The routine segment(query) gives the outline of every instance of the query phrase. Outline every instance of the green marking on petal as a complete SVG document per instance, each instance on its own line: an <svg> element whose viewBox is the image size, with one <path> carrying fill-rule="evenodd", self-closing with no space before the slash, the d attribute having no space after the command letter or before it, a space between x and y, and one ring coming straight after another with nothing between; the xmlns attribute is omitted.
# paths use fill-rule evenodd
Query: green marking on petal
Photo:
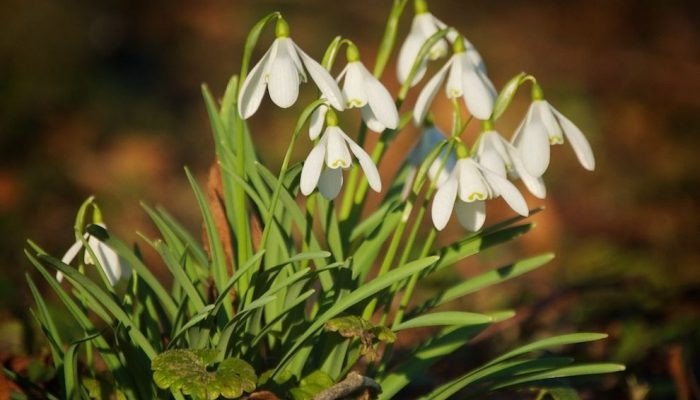
<svg viewBox="0 0 700 400"><path fill-rule="evenodd" d="M467 196L467 200L470 202L476 201L479 200L479 201L484 200L486 199L486 195L480 192L473 192Z"/></svg>
<svg viewBox="0 0 700 400"><path fill-rule="evenodd" d="M562 136L549 136L549 144L552 145L562 144L564 143L563 138Z"/></svg>

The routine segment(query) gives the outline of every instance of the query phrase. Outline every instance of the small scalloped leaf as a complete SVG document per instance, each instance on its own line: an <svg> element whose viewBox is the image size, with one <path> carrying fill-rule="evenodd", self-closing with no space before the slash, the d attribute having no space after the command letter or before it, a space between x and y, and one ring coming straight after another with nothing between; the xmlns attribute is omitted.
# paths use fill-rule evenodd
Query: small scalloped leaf
<svg viewBox="0 0 700 400"><path fill-rule="evenodd" d="M244 392L252 392L256 386L257 377L253 368L245 361L235 358L230 358L221 362L215 371L208 371L207 366L213 363L217 354L217 350L192 350L177 349L164 352L155 357L152 362L153 378L157 385L163 389L169 389L174 392L181 391L184 395L188 395L194 398L212 400L217 398L221 395L227 398L239 398Z"/></svg>
<svg viewBox="0 0 700 400"><path fill-rule="evenodd" d="M316 370L300 380L299 387L289 390L295 400L311 400L316 395L329 387L333 386L334 382L332 378L326 373L320 370Z"/></svg>

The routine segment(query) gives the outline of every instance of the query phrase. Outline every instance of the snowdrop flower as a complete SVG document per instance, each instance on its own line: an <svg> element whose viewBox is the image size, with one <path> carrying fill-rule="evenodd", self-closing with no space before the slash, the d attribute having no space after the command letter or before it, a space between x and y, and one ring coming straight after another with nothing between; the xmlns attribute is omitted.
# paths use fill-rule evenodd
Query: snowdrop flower
<svg viewBox="0 0 700 400"><path fill-rule="evenodd" d="M465 156L466 150L461 146L462 157L457 162L449 177L438 189L432 202L432 218L434 226L440 231L446 226L454 208L459 221L464 228L471 231L477 231L482 227L485 220L485 200L501 196L512 209L521 215L527 216L529 212L526 202L515 186L498 172L493 171L480 164L474 158Z"/></svg>
<svg viewBox="0 0 700 400"><path fill-rule="evenodd" d="M344 78L342 92L345 108L361 108L362 119L370 129L376 132L381 132L387 129L397 129L399 122L399 115L394 101L391 95L381 82L374 77L360 61L359 52L356 46L350 42L347 49L346 55L348 63L337 78L338 83ZM319 106L311 117L309 134L312 140L318 137L322 130L328 106Z"/></svg>
<svg viewBox="0 0 700 400"><path fill-rule="evenodd" d="M300 186L302 194L309 196L318 185L321 195L330 200L334 199L339 193L343 183L342 170L350 167L352 163L351 152L357 158L367 178L370 187L377 192L381 192L381 182L378 170L369 155L337 126L337 118L334 111L328 110L326 117L326 130L305 160L301 173Z"/></svg>
<svg viewBox="0 0 700 400"><path fill-rule="evenodd" d="M443 82L447 77L446 94L448 98L453 99L463 97L467 108L474 117L483 120L490 119L497 94L490 80L482 71L478 69L466 54L463 39L457 36L453 48L454 54L443 67L436 73L420 92L414 107L414 122L419 125L425 117L431 104Z"/></svg>
<svg viewBox="0 0 700 400"><path fill-rule="evenodd" d="M97 258L97 262L102 268L109 282L112 286L116 285L121 279L128 279L131 274L131 268L118 255L115 251L95 237L86 233L84 237L87 241L90 248ZM78 240L69 248L62 258L63 263L69 265L75 258L83 247L83 242ZM84 263L88 265L96 265L89 251L84 251ZM63 279L63 275L59 270L56 275L56 278L60 283ZM105 224L99 223L97 224L105 229Z"/></svg>
<svg viewBox="0 0 700 400"><path fill-rule="evenodd" d="M494 130L490 120L485 123L485 131L480 135L475 153L475 159L484 167L498 173L503 177L509 176L513 179L522 179L525 186L533 195L543 200L546 195L546 189L542 177L534 177L526 169L518 151L515 147Z"/></svg>
<svg viewBox="0 0 700 400"><path fill-rule="evenodd" d="M241 116L246 119L253 115L257 110L267 89L271 100L280 107L287 108L293 105L298 98L299 84L307 80L304 67L323 95L333 107L339 110L343 110L342 95L338 86L329 73L298 46L294 42L289 36L289 28L286 22L281 18L277 20L275 40L259 62L253 67L243 83L239 96L238 109Z"/></svg>
<svg viewBox="0 0 700 400"><path fill-rule="evenodd" d="M579 128L547 102L543 97L541 88L535 83L533 87L533 100L524 119L516 131L512 140L513 145L518 149L525 166L531 175L538 177L544 174L549 164L550 156L550 145L563 144L565 136L570 143L579 161L584 168L591 171L595 169L595 159L589 143Z"/></svg>
<svg viewBox="0 0 700 400"><path fill-rule="evenodd" d="M436 127L432 126L423 132L418 142L412 149L407 158L408 170L401 196L402 199L406 199L410 192L415 177L420 166L433 149L446 139L445 135ZM430 180L435 183L438 187L444 183L457 162L456 156L454 152L450 153L442 169L440 168L447 150L445 147L441 153L431 164L428 170L427 175Z"/></svg>
<svg viewBox="0 0 700 400"><path fill-rule="evenodd" d="M427 5L424 0L417 0L415 3L415 14L410 31L400 49L397 64L397 74L399 82L403 84L408 78L408 76L422 46L431 36L440 30L448 28L448 26L428 11ZM434 44L430 50L426 59L422 60L412 82L411 86L416 85L422 78L426 72L428 60L436 60L447 55L448 49L448 45L446 41L442 39ZM473 45L463 36L461 36L465 46L465 50L467 55L476 66L484 73L486 73L486 68L482 58ZM447 40L452 43L461 35L450 29L446 35Z"/></svg>
<svg viewBox="0 0 700 400"><path fill-rule="evenodd" d="M408 78L408 76L422 46L430 37L441 29L438 25L437 20L428 10L427 5L424 0L417 0L415 3L415 15L413 19L409 33L402 45L398 54L397 67L397 78L402 85ZM411 84L412 86L418 83L422 78L426 72L428 60L436 60L447 55L448 49L448 44L443 38L434 44L431 48L426 59L422 60Z"/></svg>

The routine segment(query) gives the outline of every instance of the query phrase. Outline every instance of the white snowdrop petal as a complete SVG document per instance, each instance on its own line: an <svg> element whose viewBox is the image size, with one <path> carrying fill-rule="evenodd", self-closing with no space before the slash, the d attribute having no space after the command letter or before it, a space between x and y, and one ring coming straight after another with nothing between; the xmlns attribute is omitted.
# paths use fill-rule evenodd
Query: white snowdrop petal
<svg viewBox="0 0 700 400"><path fill-rule="evenodd" d="M76 241L66 252L63 256L61 262L68 265L73 261L83 246L81 241ZM56 271L56 278L58 282L62 282L64 276L61 271Z"/></svg>
<svg viewBox="0 0 700 400"><path fill-rule="evenodd" d="M507 173L504 160L500 156L494 149L486 149L483 153L479 155L479 164L485 168L505 178Z"/></svg>
<svg viewBox="0 0 700 400"><path fill-rule="evenodd" d="M494 193L501 196L514 211L523 216L526 216L530 213L528 207L522 195L518 190L511 182L495 173L485 169L481 169L488 183L493 189Z"/></svg>
<svg viewBox="0 0 700 400"><path fill-rule="evenodd" d="M118 263L118 256L108 247L100 242L97 238L91 237L90 240L90 245L97 258L97 262L104 272L111 286L113 286L117 283L120 277L120 269ZM96 241L93 243L92 239Z"/></svg>
<svg viewBox="0 0 700 400"><path fill-rule="evenodd" d="M547 133L539 115L537 108L531 107L529 111L522 129L518 135L515 142L516 146L519 150L521 158L528 172L535 177L539 177L543 175L549 165L550 157L550 147Z"/></svg>
<svg viewBox="0 0 700 400"><path fill-rule="evenodd" d="M484 78L484 76L477 71L473 65L469 65L469 67L464 66L462 80L465 104L470 113L476 118L483 120L489 119L492 113L494 104L496 97L492 89Z"/></svg>
<svg viewBox="0 0 700 400"><path fill-rule="evenodd" d="M287 108L293 105L298 98L299 88L299 75L293 61L284 47L280 46L277 56L271 65L268 80L268 89L271 100L278 106L282 108Z"/></svg>
<svg viewBox="0 0 700 400"><path fill-rule="evenodd" d="M408 165L406 175L404 183L400 197L402 201L407 199L410 194L414 180L417 174L418 168L413 165Z"/></svg>
<svg viewBox="0 0 700 400"><path fill-rule="evenodd" d="M478 231L483 225L486 219L485 206L485 201L477 201L468 203L460 201L458 201L455 206L455 211L460 224L466 229L473 232Z"/></svg>
<svg viewBox="0 0 700 400"><path fill-rule="evenodd" d="M367 97L368 104L377 120L381 122L386 128L393 129L397 129L399 122L399 114L393 99L391 95L381 82L374 77L363 65L362 71L364 87Z"/></svg>
<svg viewBox="0 0 700 400"><path fill-rule="evenodd" d="M365 90L364 79L362 68L364 68L360 62L350 62L347 67L346 74L342 90L346 108L363 107L367 102L367 94Z"/></svg>
<svg viewBox="0 0 700 400"><path fill-rule="evenodd" d="M343 179L342 168L334 168L336 169L327 168L321 173L320 178L318 183L319 191L326 199L331 200L335 199L340 192L343 183Z"/></svg>
<svg viewBox="0 0 700 400"><path fill-rule="evenodd" d="M239 93L238 106L239 113L243 119L247 119L256 112L264 96L265 90L267 86L267 76L270 63L276 56L279 43L276 39L271 46L258 63L251 69L244 82Z"/></svg>
<svg viewBox="0 0 700 400"><path fill-rule="evenodd" d="M454 171L443 185L439 186L434 196L431 211L432 220L434 225L437 230L442 230L447 224L455 204L458 188L458 180L456 174Z"/></svg>
<svg viewBox="0 0 700 400"><path fill-rule="evenodd" d="M326 136L326 164L328 168L348 168L352 162L351 156L346 143L343 132L336 126L330 126L326 128L325 138Z"/></svg>
<svg viewBox="0 0 700 400"><path fill-rule="evenodd" d="M414 17L414 21L416 28L420 30L423 37L423 41L425 41L439 30L438 26L436 23L436 18L431 13L427 12L419 14ZM435 60L445 56L448 52L448 46L444 39L441 39L433 45L428 53L429 60Z"/></svg>
<svg viewBox="0 0 700 400"><path fill-rule="evenodd" d="M289 56L293 61L299 75L301 82L306 82L307 80L306 74L302 63L300 59L294 44L292 40L288 38L280 38L281 42L281 45L284 45Z"/></svg>
<svg viewBox="0 0 700 400"><path fill-rule="evenodd" d="M535 101L540 116L543 124L546 129L548 136L550 144L563 144L563 136L561 128L559 123L555 117L551 107L546 101L541 100L539 101Z"/></svg>
<svg viewBox="0 0 700 400"><path fill-rule="evenodd" d="M61 260L64 264L69 265L75 258L82 247L82 242L80 241L76 241L66 252L63 256Z"/></svg>
<svg viewBox="0 0 700 400"><path fill-rule="evenodd" d="M590 171L595 170L595 160L593 152L589 143L585 136L577 126L557 110L552 108L562 127L565 134L579 161L584 168Z"/></svg>
<svg viewBox="0 0 700 400"><path fill-rule="evenodd" d="M360 165L366 176L370 187L376 192L380 192L382 187L381 180L377 167L369 155L357 144L349 137L341 131L343 137L360 164Z"/></svg>
<svg viewBox="0 0 700 400"><path fill-rule="evenodd" d="M542 177L533 177L527 170L524 165L516 148L509 143L505 142L505 147L511 162L513 166L513 170L511 172L515 179L521 179L528 191L536 197L542 199L546 198L546 188Z"/></svg>
<svg viewBox="0 0 700 400"><path fill-rule="evenodd" d="M315 140L322 132L327 111L328 107L324 105L320 105L312 114L310 118L309 127L309 136L311 140Z"/></svg>
<svg viewBox="0 0 700 400"><path fill-rule="evenodd" d="M343 99L341 91L336 82L328 72L317 62L295 44L295 47L303 63L312 79L316 83L324 98L328 99L329 103L335 108L340 111L344 110Z"/></svg>
<svg viewBox="0 0 700 400"><path fill-rule="evenodd" d="M425 118L430 106L436 95L440 86L444 80L450 66L454 59L451 59L431 78L421 91L414 106L413 118L416 125L420 125Z"/></svg>
<svg viewBox="0 0 700 400"><path fill-rule="evenodd" d="M325 156L325 147L326 149L325 137L322 137L319 143L316 144L307 157L303 165L300 180L300 189L302 193L307 196L312 193L318 183L323 167Z"/></svg>
<svg viewBox="0 0 700 400"><path fill-rule="evenodd" d="M462 201L467 202L471 202L479 200L485 200L489 197L490 191L488 186L483 177L477 165L479 165L471 159L459 159L455 167L458 171L459 183L459 196Z"/></svg>
<svg viewBox="0 0 700 400"><path fill-rule="evenodd" d="M402 84L407 80L414 62L425 39L419 32L414 32L413 28L400 48L397 63L397 76L400 83ZM417 73L411 86L416 84L421 80Z"/></svg>
<svg viewBox="0 0 700 400"><path fill-rule="evenodd" d="M464 64L466 55L462 53L454 56L455 60L451 65L445 87L446 96L451 99L460 97L464 94L462 78L463 76L463 64ZM466 60L467 63L471 61Z"/></svg>
<svg viewBox="0 0 700 400"><path fill-rule="evenodd" d="M384 131L387 128L377 119L369 105L365 105L365 106L361 108L361 112L362 118L365 123L370 130L380 133Z"/></svg>

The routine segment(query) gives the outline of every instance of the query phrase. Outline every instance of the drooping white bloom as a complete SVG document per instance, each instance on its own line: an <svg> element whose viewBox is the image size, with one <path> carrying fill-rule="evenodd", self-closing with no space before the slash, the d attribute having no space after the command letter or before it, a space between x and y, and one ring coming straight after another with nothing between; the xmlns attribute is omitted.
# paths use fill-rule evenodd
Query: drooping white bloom
<svg viewBox="0 0 700 400"><path fill-rule="evenodd" d="M422 46L430 37L440 30L448 28L446 24L437 18L427 10L427 6L423 3L416 11L409 33L402 45L399 52L397 64L397 75L399 82L403 84L408 78L408 76ZM426 71L428 60L436 60L447 55L448 47L448 42L442 39L434 44L428 53L427 58L421 60L411 86L416 85L422 78ZM465 37L460 35L454 30L447 31L446 37L449 42L453 43L457 37L461 37L465 45L465 50L467 55L476 66L484 73L486 73L486 68L482 58L473 45Z"/></svg>
<svg viewBox="0 0 700 400"><path fill-rule="evenodd" d="M462 97L468 110L475 118L483 120L490 119L497 93L488 76L475 65L464 50L462 39L457 37L454 48L455 52L445 65L431 78L419 94L414 107L414 122L419 125L423 120L442 83L447 79L445 87L447 97L451 99Z"/></svg>
<svg viewBox="0 0 700 400"><path fill-rule="evenodd" d="M403 84L408 78L408 76L422 46L428 39L440 29L436 19L429 11L419 12L417 11L413 19L409 33L402 45L398 54L397 67L397 75L399 82ZM422 78L426 72L428 60L436 60L447 55L448 49L448 44L443 38L434 44L431 48L426 59L420 61L419 67L410 86L416 85Z"/></svg>
<svg viewBox="0 0 700 400"><path fill-rule="evenodd" d="M546 189L542 177L534 177L526 169L517 149L497 132L493 130L489 130L482 133L480 136L475 154L476 160L486 168L498 173L504 177L509 176L513 179L521 179L529 191L535 196L541 199L545 198L546 194Z"/></svg>
<svg viewBox="0 0 700 400"><path fill-rule="evenodd" d="M404 199L407 198L418 170L420 166L433 149L446 139L444 135L438 128L431 126L422 133L421 137L409 154L407 158L408 170L401 197ZM456 155L453 151L448 155L444 165L441 170L444 157L448 149L444 148L435 160L431 164L427 173L428 178L438 186L442 185L447 179L450 173L453 169L457 160Z"/></svg>
<svg viewBox="0 0 700 400"><path fill-rule="evenodd" d="M349 62L339 75L337 81L343 80L342 92L345 108L361 108L362 117L368 128L376 132L381 132L387 129L397 129L399 122L399 115L392 96L382 83L373 76L361 62L359 60ZM309 134L312 140L320 135L327 110L327 106L320 106L315 111L311 118Z"/></svg>
<svg viewBox="0 0 700 400"><path fill-rule="evenodd" d="M456 211L458 220L465 229L472 231L477 231L482 227L485 220L485 200L501 196L511 208L519 214L525 216L529 213L527 205L523 197L514 185L499 173L491 170L481 165L471 157L466 157L458 160L456 165L449 177L438 189L432 202L432 221L437 230L441 230L446 226L454 208Z"/></svg>
<svg viewBox="0 0 700 400"><path fill-rule="evenodd" d="M370 187L377 192L381 191L381 182L378 170L369 155L336 125L331 125L326 128L324 133L305 160L301 173L300 186L302 194L309 196L318 185L320 193L326 198L332 200L339 194L343 181L342 170L350 167L352 163L351 153L355 155L367 178Z"/></svg>
<svg viewBox="0 0 700 400"><path fill-rule="evenodd" d="M109 282L112 286L116 285L121 279L128 279L131 274L131 269L129 265L121 259L117 253L108 246L95 237L86 233L84 237L87 241L90 248L97 259L97 264L93 259L89 251L84 251L84 263L87 265L95 265L99 264L102 268ZM83 242L78 240L69 248L62 258L63 263L69 265L75 258L83 247ZM59 270L55 276L60 283L63 279L63 275ZM100 223L99 225L105 228L105 225Z"/></svg>
<svg viewBox="0 0 700 400"><path fill-rule="evenodd" d="M288 36L288 27L280 30L281 19L278 23L278 36L259 62L251 69L242 86L239 96L238 109L241 116L246 119L253 115L257 110L267 89L271 100L280 107L287 108L294 104L298 97L299 87L300 82L306 82L307 78L304 68L309 74L318 87L322 94L335 109L343 110L342 95L338 86L329 73L298 46ZM286 23L282 26L286 27Z"/></svg>
<svg viewBox="0 0 700 400"><path fill-rule="evenodd" d="M524 119L516 131L512 139L512 143L519 151L525 167L533 177L539 177L543 175L549 165L550 155L550 145L563 144L565 136L570 143L579 161L584 168L591 171L595 169L595 159L590 145L580 129L545 100L537 99L532 102Z"/></svg>

